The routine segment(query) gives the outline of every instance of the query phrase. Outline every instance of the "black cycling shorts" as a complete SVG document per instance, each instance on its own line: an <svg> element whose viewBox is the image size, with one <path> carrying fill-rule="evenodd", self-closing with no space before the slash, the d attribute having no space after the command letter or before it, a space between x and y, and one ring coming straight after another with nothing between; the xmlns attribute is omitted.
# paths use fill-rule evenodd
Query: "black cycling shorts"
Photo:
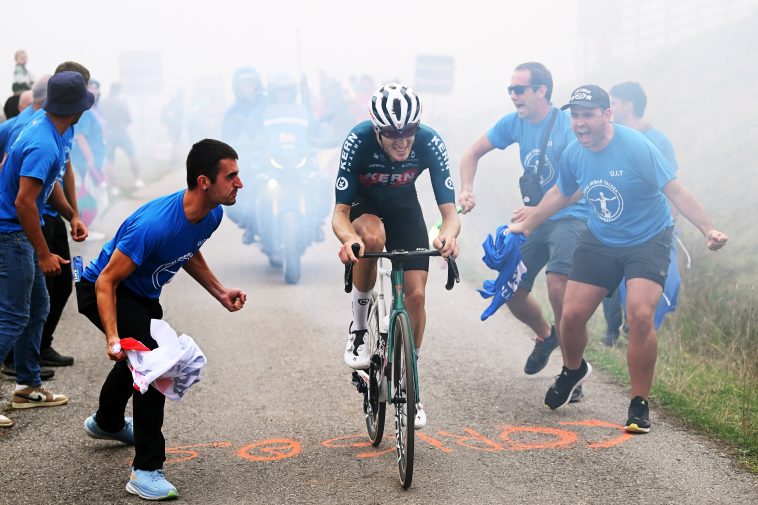
<svg viewBox="0 0 758 505"><path fill-rule="evenodd" d="M384 226L386 239L385 247L387 251L403 250L410 251L422 249L429 249L429 238L428 233L419 202L415 198L402 201L378 202L356 195L350 211L350 218L351 222L364 214L370 214L379 217L382 221ZM411 258L403 262L404 270L419 270L428 271L429 261L428 257Z"/></svg>

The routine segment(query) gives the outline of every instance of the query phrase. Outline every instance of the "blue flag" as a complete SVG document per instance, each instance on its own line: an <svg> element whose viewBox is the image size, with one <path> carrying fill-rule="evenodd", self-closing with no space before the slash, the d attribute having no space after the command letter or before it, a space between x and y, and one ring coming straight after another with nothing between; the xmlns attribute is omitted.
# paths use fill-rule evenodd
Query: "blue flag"
<svg viewBox="0 0 758 505"><path fill-rule="evenodd" d="M483 261L491 269L499 272L497 279L484 281L483 288L478 291L483 298L494 298L481 315L481 321L485 320L510 299L516 291L526 268L521 259L520 248L526 239L522 233L507 233L508 225L501 225L497 230L494 238L490 233L482 244L484 251Z"/></svg>

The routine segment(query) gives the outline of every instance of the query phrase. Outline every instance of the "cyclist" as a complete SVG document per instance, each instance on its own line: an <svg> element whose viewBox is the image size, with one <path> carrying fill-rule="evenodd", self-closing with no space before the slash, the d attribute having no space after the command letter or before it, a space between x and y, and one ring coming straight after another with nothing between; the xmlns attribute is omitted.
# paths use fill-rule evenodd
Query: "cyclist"
<svg viewBox="0 0 758 505"><path fill-rule="evenodd" d="M369 101L370 121L363 121L352 129L343 144L335 187L336 200L332 224L334 232L342 244L338 254L342 262L358 262L354 269L353 312L344 357L346 364L355 369L369 368L370 358L364 340L367 330L367 313L370 294L376 279L376 260L358 261L351 248L354 243L360 244L360 253L387 250L408 250L427 249L429 238L414 184L421 173L428 167L436 200L442 217L442 227L433 244L443 255L456 257L459 250L456 239L460 229L446 146L435 130L420 124L421 103L413 89L397 83L390 83L378 88ZM410 318L416 353L418 357L425 326L425 289L428 273L428 257L405 261L405 302ZM416 430L426 425L426 414L419 402L415 422Z"/></svg>

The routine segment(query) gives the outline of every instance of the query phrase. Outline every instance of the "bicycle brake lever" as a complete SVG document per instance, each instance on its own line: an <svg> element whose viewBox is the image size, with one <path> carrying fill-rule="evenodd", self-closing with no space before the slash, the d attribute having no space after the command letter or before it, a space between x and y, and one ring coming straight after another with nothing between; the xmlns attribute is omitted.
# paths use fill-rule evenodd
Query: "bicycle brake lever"
<svg viewBox="0 0 758 505"><path fill-rule="evenodd" d="M345 265L344 282L344 289L346 293L351 293L353 286L353 268L354 264L351 260ZM360 250L360 245L357 243L353 243L351 246L353 253L356 257Z"/></svg>
<svg viewBox="0 0 758 505"><path fill-rule="evenodd" d="M447 282L445 288L451 291L455 284L460 282L460 277L458 268L456 262L452 256L448 256L446 259L448 266L448 277Z"/></svg>

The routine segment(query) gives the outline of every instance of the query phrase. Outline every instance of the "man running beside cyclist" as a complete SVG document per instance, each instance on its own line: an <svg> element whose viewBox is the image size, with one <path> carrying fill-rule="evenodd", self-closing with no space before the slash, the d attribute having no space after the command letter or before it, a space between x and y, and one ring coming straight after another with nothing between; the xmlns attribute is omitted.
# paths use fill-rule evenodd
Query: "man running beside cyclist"
<svg viewBox="0 0 758 505"><path fill-rule="evenodd" d="M565 148L575 140L568 115L558 110L551 102L553 83L551 72L539 62L525 62L515 68L507 92L517 111L504 115L488 132L467 149L461 161L461 188L459 203L464 213L472 211L476 204L473 187L479 159L495 148L502 150L513 144L518 144L521 162L525 177L534 177L536 181L532 186L537 194L527 195L532 197L526 205L536 205L541 195L555 185L558 174L558 165ZM558 212L534 231L521 248L521 255L527 271L507 306L517 319L528 326L535 333L535 345L524 366L524 373L532 375L544 369L552 352L559 346L559 331L565 290L571 268L572 256L577 239L586 228L586 204L582 201L573 204ZM550 325L544 316L539 302L530 294L538 273L546 268L547 290L555 321L554 326ZM571 401L578 401L582 394L578 388Z"/></svg>
<svg viewBox="0 0 758 505"><path fill-rule="evenodd" d="M396 83L389 83L378 89L371 98L369 104L370 120L361 122L352 129L343 144L335 187L336 202L332 222L333 231L342 244L338 255L344 264L350 261L357 263L353 271L353 319L349 329L344 358L347 365L355 369L368 369L370 358L365 342L370 294L375 284L377 272L377 260L358 260L350 247L356 242L360 247L359 256L365 252L428 249L429 238L414 183L425 169L429 169L434 195L442 217L442 227L432 245L444 255L456 257L459 251L456 238L460 230L446 146L438 134L427 126L420 124L421 103L413 89ZM428 276L429 258L419 258L405 262L405 303L410 317L416 355L418 357L425 327L425 288ZM426 425L426 414L420 402L416 410L415 428L419 429Z"/></svg>

